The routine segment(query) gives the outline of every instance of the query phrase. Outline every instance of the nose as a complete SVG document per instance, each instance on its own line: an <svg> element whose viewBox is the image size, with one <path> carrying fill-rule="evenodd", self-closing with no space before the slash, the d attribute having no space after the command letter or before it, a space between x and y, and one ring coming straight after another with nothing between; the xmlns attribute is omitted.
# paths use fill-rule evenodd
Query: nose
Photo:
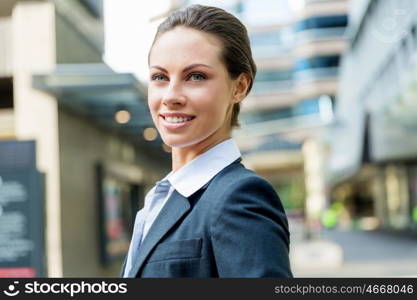
<svg viewBox="0 0 417 300"><path fill-rule="evenodd" d="M185 96L182 91L180 84L172 80L167 88L162 100L163 104L169 106L184 105L186 100Z"/></svg>

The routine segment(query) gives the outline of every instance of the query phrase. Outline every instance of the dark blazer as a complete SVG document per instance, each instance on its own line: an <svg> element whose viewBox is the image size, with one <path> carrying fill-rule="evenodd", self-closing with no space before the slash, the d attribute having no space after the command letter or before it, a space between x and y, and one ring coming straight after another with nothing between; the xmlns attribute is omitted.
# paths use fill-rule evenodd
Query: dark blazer
<svg viewBox="0 0 417 300"><path fill-rule="evenodd" d="M282 205L276 193L268 182L243 166L240 158L221 171L199 190L188 198L184 197L175 190L159 213L143 242L137 259L133 263L132 272L138 277L292 277L289 260L289 235L287 219ZM121 274L123 277L126 259Z"/></svg>

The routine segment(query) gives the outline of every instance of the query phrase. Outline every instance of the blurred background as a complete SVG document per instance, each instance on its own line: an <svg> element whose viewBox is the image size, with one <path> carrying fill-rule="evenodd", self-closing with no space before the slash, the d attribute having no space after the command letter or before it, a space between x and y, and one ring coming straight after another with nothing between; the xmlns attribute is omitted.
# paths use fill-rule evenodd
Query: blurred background
<svg viewBox="0 0 417 300"><path fill-rule="evenodd" d="M196 3L221 7L234 14L247 26L258 71L252 92L243 103L240 119L243 126L233 134L242 151L244 164L270 181L283 201L289 219L291 236L291 264L296 277L388 277L417 276L417 2L412 0L235 0L208 1L153 0L151 6L148 1L128 0L0 0L0 277L117 277L128 248L136 212L143 204L144 196L154 183L170 171L170 150L162 141L153 125L147 106L147 54L158 24L173 10Z"/></svg>

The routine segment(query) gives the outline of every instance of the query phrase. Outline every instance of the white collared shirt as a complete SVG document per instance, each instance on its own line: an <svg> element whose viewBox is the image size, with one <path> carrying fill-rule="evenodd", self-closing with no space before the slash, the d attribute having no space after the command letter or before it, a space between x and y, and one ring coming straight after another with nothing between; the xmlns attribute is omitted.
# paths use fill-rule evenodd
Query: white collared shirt
<svg viewBox="0 0 417 300"><path fill-rule="evenodd" d="M188 197L197 191L211 180L214 176L241 156L241 154L234 140L232 139L227 139L192 160L175 172L171 172L155 184L168 180L170 186L165 196L158 195L158 197L154 197L156 185L148 192L145 198L144 208L138 211L135 220L135 228L140 227L136 229L141 236L141 241L138 245L142 243L144 239L156 218L174 190L174 189L184 197ZM125 269L124 277L128 277L132 263L132 247L135 247L135 243L133 243L133 236L129 250L127 263ZM143 230L139 225L144 219Z"/></svg>
<svg viewBox="0 0 417 300"><path fill-rule="evenodd" d="M171 172L160 181L168 180L171 185L166 197L161 201L155 205L152 204L146 217L142 237L142 242L154 221L164 205L171 195L174 189L184 197L188 197L197 191L207 183L222 170L241 156L241 154L237 145L233 139L227 139L198 156L175 172ZM147 194L145 198L145 207L148 201L152 201L152 197L155 187L153 187Z"/></svg>

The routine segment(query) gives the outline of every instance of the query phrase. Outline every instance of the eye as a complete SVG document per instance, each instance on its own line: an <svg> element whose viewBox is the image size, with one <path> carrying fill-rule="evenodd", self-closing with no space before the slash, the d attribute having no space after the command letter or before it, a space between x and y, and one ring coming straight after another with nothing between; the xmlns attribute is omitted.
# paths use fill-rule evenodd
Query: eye
<svg viewBox="0 0 417 300"><path fill-rule="evenodd" d="M207 77L200 73L193 73L189 75L188 79L192 81L199 81L207 79L205 78Z"/></svg>
<svg viewBox="0 0 417 300"><path fill-rule="evenodd" d="M161 74L155 74L151 76L151 80L154 81L163 81L167 80L167 77L165 75Z"/></svg>

